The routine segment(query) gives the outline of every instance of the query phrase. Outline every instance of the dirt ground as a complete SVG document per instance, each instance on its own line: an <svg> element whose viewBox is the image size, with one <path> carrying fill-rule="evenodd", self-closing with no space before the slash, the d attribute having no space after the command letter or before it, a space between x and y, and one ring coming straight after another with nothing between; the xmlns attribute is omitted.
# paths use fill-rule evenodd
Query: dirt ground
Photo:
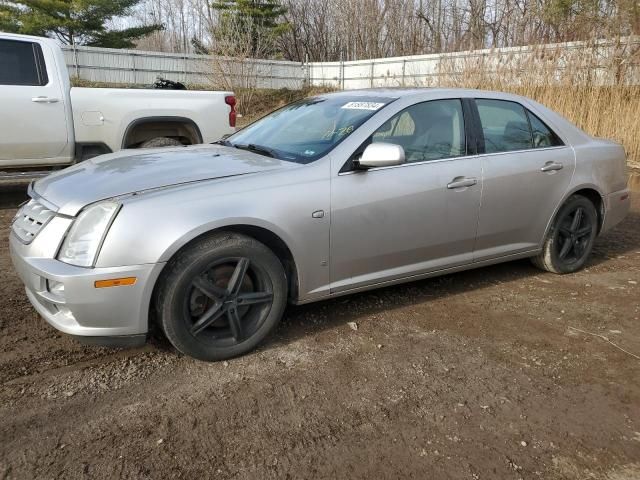
<svg viewBox="0 0 640 480"><path fill-rule="evenodd" d="M558 276L538 271L524 260L290 309L276 335L254 354L224 363L206 364L179 355L161 338L140 349L122 351L84 347L48 326L30 306L8 259L8 225L23 194L4 194L0 207L0 434L0 479L128 478L133 479L195 478L268 479L272 478L561 479L640 479L640 199L637 192L631 215L614 231L600 238L587 269L575 275Z"/></svg>

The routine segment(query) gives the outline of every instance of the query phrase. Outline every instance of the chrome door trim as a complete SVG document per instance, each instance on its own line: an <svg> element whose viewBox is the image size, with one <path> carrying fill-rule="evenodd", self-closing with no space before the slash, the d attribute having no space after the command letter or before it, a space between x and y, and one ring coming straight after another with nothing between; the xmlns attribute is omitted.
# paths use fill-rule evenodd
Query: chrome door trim
<svg viewBox="0 0 640 480"><path fill-rule="evenodd" d="M395 168L402 168L419 165L452 161L477 157L480 158L490 156L530 152L537 152L572 148L571 145L566 145L539 148L525 149L500 152L485 153L453 157L431 160L427 160L419 162L411 162L393 166L371 168L366 170L354 170L338 173L338 176L347 175L356 173L371 172Z"/></svg>
<svg viewBox="0 0 640 480"><path fill-rule="evenodd" d="M511 154L515 153L536 152L556 150L564 149L569 148L573 148L569 145L565 144L565 145L537 148L514 150L501 152L497 152L483 153L477 155L480 157Z"/></svg>
<svg viewBox="0 0 640 480"><path fill-rule="evenodd" d="M401 168L421 165L428 164L432 164L452 161L473 158L479 155L464 155L466 156L461 156L445 158L441 159L429 160L418 162L403 163L405 164L391 166L371 168L366 170L352 170L345 172L338 173L338 176L353 174L358 173L372 172L396 168Z"/></svg>

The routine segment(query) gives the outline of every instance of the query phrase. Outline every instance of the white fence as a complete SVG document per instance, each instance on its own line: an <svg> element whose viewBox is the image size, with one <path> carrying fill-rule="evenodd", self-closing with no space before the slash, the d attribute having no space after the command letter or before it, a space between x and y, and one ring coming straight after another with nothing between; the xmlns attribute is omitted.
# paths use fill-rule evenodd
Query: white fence
<svg viewBox="0 0 640 480"><path fill-rule="evenodd" d="M438 86L445 80L449 85L458 78L477 71L519 83L525 70L530 81L532 61L541 79L566 78L567 73L574 82L585 80L602 85L618 83L640 85L640 37L630 37L618 42L602 41L595 43L577 42L536 46L493 49L345 62L319 62L304 64L295 62L263 60L244 60L198 55L187 55L131 50L119 50L88 47L64 47L67 65L72 76L93 81L126 84L152 84L158 76L191 84L205 84L212 83L232 87L281 88L298 89L305 85L325 85L346 89L388 86Z"/></svg>
<svg viewBox="0 0 640 480"><path fill-rule="evenodd" d="M121 84L134 84L142 85L151 84L160 76L167 79L192 84L226 83L230 86L242 85L258 88L279 88L300 89L306 77L305 66L295 62L270 60L246 60L242 62L235 59L190 54L186 55L168 53L86 47L78 47L64 46L63 48L68 69L71 76L90 81Z"/></svg>
<svg viewBox="0 0 640 480"><path fill-rule="evenodd" d="M576 42L534 46L493 49L345 62L309 63L309 82L314 85L324 84L343 89L408 86L438 86L446 82L449 86L459 80L477 75L513 83L522 82L523 71L527 74L527 81L532 81L531 75L537 75L540 82L570 78L575 83L586 81L602 85L619 84L640 85L640 37L632 37L619 42L600 41L596 43Z"/></svg>

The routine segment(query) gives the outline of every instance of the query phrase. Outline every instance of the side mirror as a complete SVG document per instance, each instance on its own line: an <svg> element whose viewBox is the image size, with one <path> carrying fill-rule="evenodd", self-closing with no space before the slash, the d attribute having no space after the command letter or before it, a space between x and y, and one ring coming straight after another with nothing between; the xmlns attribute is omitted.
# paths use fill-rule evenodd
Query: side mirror
<svg viewBox="0 0 640 480"><path fill-rule="evenodd" d="M359 167L366 169L371 168L393 166L405 163L405 155L403 147L398 145L380 142L381 143L373 143L366 147L361 157L357 163Z"/></svg>

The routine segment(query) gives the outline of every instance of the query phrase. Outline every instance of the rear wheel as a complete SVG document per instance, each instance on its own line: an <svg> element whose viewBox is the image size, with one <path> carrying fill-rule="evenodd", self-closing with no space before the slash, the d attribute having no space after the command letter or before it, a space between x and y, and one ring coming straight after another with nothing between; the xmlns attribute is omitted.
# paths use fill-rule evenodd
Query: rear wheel
<svg viewBox="0 0 640 480"><path fill-rule="evenodd" d="M199 241L176 256L168 265L157 293L156 302L160 324L170 342L181 352L198 359L208 361L222 360L243 354L255 348L278 324L285 309L287 297L287 284L284 270L278 258L264 245L248 236L232 233L220 233Z"/></svg>
<svg viewBox="0 0 640 480"><path fill-rule="evenodd" d="M173 138L167 137L156 137L142 143L139 148L154 148L163 147L180 146L184 145L178 140Z"/></svg>
<svg viewBox="0 0 640 480"><path fill-rule="evenodd" d="M548 233L544 243L542 252L537 256L532 258L532 262L541 269L560 274L575 272L583 267L592 250L597 233L598 223L597 211L590 200L580 195L574 195L568 199L558 212Z"/></svg>

